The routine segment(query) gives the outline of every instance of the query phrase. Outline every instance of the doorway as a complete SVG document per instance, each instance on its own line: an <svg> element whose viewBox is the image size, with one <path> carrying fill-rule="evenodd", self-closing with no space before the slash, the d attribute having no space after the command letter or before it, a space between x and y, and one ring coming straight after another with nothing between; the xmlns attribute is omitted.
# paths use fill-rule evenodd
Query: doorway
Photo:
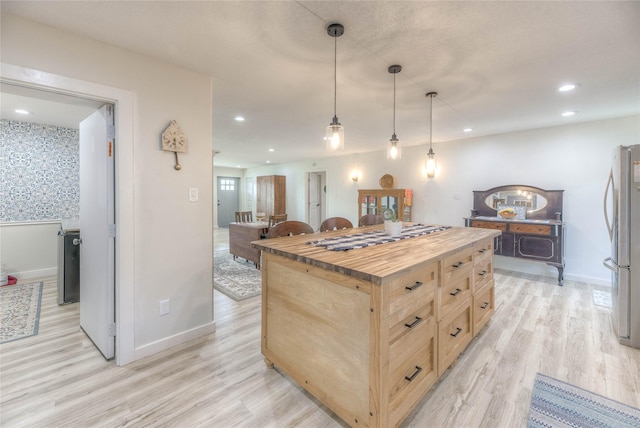
<svg viewBox="0 0 640 428"><path fill-rule="evenodd" d="M219 227L227 228L229 227L229 223L235 221L235 212L240 210L239 197L240 194L239 189L240 179L236 177L225 177L219 176L217 179L217 219Z"/></svg>
<svg viewBox="0 0 640 428"><path fill-rule="evenodd" d="M307 223L312 227L314 231L318 231L323 220L326 220L326 171L307 172L307 209L306 215Z"/></svg>
<svg viewBox="0 0 640 428"><path fill-rule="evenodd" d="M115 211L114 217L118 223L117 231L112 229L119 236L133 236L134 225L133 170L133 113L133 95L130 91L17 66L2 64L0 82L40 92L44 94L56 94L116 105L115 121L118 126L115 136L119 144L118 151L112 151L115 165L114 172L118 178L114 191L115 197L114 201ZM110 331L115 333L115 357L117 365L124 365L135 360L134 329L118 329L119 325L135 325L134 312L134 285L135 281L133 265L134 245L133 240L118 240L114 246L115 257L118 262L111 274L111 286L116 297L114 301L114 310L117 315L116 322L109 327Z"/></svg>

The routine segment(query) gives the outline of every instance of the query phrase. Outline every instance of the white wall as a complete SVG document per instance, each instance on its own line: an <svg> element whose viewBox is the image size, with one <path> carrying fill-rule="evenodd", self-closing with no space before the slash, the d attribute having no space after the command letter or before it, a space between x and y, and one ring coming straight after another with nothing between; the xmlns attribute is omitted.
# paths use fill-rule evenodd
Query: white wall
<svg viewBox="0 0 640 428"><path fill-rule="evenodd" d="M211 158L212 106L210 77L179 67L55 29L3 14L1 30L1 56L4 63L123 89L133 93L133 136L126 136L133 141L133 169L120 177L133 176L132 183L119 183L134 195L132 212L121 214L134 218L132 232L126 236L118 236L119 240L133 241L133 253L127 263L134 263L133 283L118 284L133 291L134 324L120 327L134 330L135 359L187 340L195 335L213 331L212 242L212 165ZM189 153L180 154L181 171L174 170L174 154L161 151L160 135L173 118L177 121L189 139ZM171 299L171 315L159 317L159 300ZM188 188L199 188L200 201L188 203Z"/></svg>
<svg viewBox="0 0 640 428"><path fill-rule="evenodd" d="M287 176L287 211L291 219L304 220L306 203L305 192L305 171L327 170L327 216L343 216L355 223L357 219L357 188L380 188L378 181L383 174L389 173L397 177L397 188L410 188L414 190L413 221L464 226L463 218L469 216L473 201L472 190L484 190L506 184L526 184L550 190L564 190L564 219L567 223L565 278L600 284L608 284L610 280L609 272L601 263L609 253L610 246L603 218L603 194L610 167L611 154L616 145L640 144L639 116L628 117L499 135L433 144L440 171L436 179L426 179L422 174L426 147L403 147L403 158L398 162L387 161L385 150L365 154L349 155L313 161L248 169L245 174L246 178L258 175L282 174ZM497 256L495 266L556 277L558 270L545 264ZM350 171L356 168L361 171L361 178L357 184L350 179Z"/></svg>
<svg viewBox="0 0 640 428"><path fill-rule="evenodd" d="M58 262L58 238L57 234L60 227L60 222L45 222L41 223L19 224L0 224L0 262L9 275L22 279L56 275Z"/></svg>

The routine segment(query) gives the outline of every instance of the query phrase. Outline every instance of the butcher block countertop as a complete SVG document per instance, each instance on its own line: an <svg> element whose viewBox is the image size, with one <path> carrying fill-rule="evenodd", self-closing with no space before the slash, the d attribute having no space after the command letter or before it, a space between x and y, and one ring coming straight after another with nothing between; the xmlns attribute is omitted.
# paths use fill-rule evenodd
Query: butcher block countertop
<svg viewBox="0 0 640 428"><path fill-rule="evenodd" d="M456 227L426 235L372 246L344 251L334 251L308 243L320 239L355 234L370 230L383 229L383 224L335 231L260 240L251 242L254 247L269 253L300 261L314 266L348 275L380 285L383 278L402 272L421 262L440 259L467 247L480 240L499 236L502 232L495 230L474 228ZM404 222L404 225L417 224Z"/></svg>

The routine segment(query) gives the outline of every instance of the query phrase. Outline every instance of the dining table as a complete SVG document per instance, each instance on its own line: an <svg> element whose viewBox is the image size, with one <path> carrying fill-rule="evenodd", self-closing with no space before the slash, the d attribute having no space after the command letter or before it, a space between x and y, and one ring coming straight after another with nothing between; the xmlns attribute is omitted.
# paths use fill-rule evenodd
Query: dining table
<svg viewBox="0 0 640 428"><path fill-rule="evenodd" d="M268 223L264 221L257 221L253 222L231 222L229 225L229 251L235 260L238 256L254 263L256 268L260 269L260 263L261 251L251 246L251 242L259 240L265 236L268 231L269 227Z"/></svg>

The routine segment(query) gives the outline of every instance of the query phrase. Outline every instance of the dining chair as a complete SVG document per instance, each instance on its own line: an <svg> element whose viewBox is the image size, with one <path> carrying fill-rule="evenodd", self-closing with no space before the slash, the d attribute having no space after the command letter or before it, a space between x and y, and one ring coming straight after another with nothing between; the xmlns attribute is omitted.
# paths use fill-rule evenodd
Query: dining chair
<svg viewBox="0 0 640 428"><path fill-rule="evenodd" d="M268 239L288 236L295 235L310 234L314 232L313 228L309 224L299 221L283 221L270 228L267 234Z"/></svg>
<svg viewBox="0 0 640 428"><path fill-rule="evenodd" d="M249 222L253 222L253 218L252 211L236 211L235 214L236 222L243 223Z"/></svg>
<svg viewBox="0 0 640 428"><path fill-rule="evenodd" d="M366 214L368 215L364 215L359 219L358 224L358 226L366 226L371 225L384 224L384 219L380 216L373 214Z"/></svg>
<svg viewBox="0 0 640 428"><path fill-rule="evenodd" d="M274 226L278 223L285 221L287 221L287 214L277 214L273 215L269 215L269 227L273 227Z"/></svg>
<svg viewBox="0 0 640 428"><path fill-rule="evenodd" d="M320 227L320 232L337 230L351 228L354 226L348 219L341 217L332 217L324 220Z"/></svg>

